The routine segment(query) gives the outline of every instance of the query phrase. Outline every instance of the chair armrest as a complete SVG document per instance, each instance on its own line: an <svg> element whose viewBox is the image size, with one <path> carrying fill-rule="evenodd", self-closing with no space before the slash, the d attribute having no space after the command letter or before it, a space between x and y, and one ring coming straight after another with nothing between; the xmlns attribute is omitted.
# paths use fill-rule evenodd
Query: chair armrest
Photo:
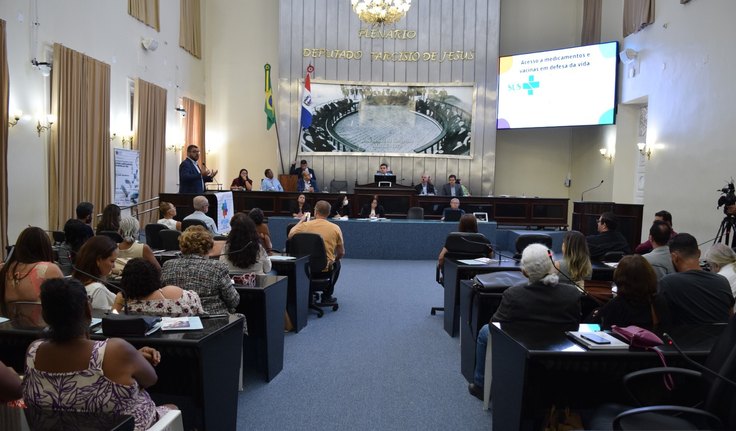
<svg viewBox="0 0 736 431"><path fill-rule="evenodd" d="M673 367L654 367L633 372L628 374L623 377L623 384L628 394L639 406L660 404L664 403L669 404L677 404L671 400L681 394L686 394L686 399L679 400L684 404L695 405L701 400L700 394L695 391L677 390L696 387L700 384L702 373L688 369ZM663 380L667 375L677 377L677 383L672 391L665 388L662 379L659 385L655 385L651 384L654 378L660 376ZM638 388L643 388L637 392L646 391L650 399L644 400L636 394ZM653 393L658 389L661 393ZM692 384L684 384L692 381Z"/></svg>
<svg viewBox="0 0 736 431"><path fill-rule="evenodd" d="M682 417L684 416L707 421L709 425L708 429L723 429L723 425L720 419L716 416L706 411L699 409L687 407L667 405L658 406L642 407L628 410L616 416L613 421L613 430L623 430L621 423L622 421L639 415L650 414L661 414L673 416L677 414L680 419L689 420ZM643 429L642 424L636 424L634 429Z"/></svg>

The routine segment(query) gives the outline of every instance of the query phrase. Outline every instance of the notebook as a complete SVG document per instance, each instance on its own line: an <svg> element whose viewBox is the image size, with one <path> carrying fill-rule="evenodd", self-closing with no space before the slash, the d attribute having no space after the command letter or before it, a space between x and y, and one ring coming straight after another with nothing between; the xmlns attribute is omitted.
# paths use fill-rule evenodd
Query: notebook
<svg viewBox="0 0 736 431"><path fill-rule="evenodd" d="M194 330L199 330L203 329L202 323L199 317L195 316L190 317L162 317L161 327L162 331L171 331Z"/></svg>
<svg viewBox="0 0 736 431"><path fill-rule="evenodd" d="M590 332L570 331L566 331L566 334L575 342L582 345L588 349L593 350L611 350L628 349L630 345L603 331ZM591 338L601 337L611 344L601 344L593 342Z"/></svg>

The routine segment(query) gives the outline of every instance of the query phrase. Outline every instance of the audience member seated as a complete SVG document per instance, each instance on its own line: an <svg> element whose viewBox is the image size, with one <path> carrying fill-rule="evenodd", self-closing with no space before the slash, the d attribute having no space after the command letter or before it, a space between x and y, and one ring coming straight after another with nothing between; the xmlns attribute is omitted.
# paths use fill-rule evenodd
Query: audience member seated
<svg viewBox="0 0 736 431"><path fill-rule="evenodd" d="M350 213L349 200L347 196L341 196L336 200L335 204L332 208L331 212L330 217L334 218L349 217Z"/></svg>
<svg viewBox="0 0 736 431"><path fill-rule="evenodd" d="M85 231L86 230L89 237L93 236L94 232L91 226L92 221L94 214L94 205L89 202L82 202L77 205L75 212L76 212L76 219L83 223L86 227Z"/></svg>
<svg viewBox="0 0 736 431"><path fill-rule="evenodd" d="M607 303L593 312L590 321L599 323L603 329L609 329L612 325L625 326L633 325L650 328L657 326L668 328L671 322L670 311L664 298L657 294L657 278L654 270L647 260L639 255L630 255L622 258L614 272L613 280L617 288L617 295Z"/></svg>
<svg viewBox="0 0 736 431"><path fill-rule="evenodd" d="M118 232L121 218L121 210L119 206L114 204L109 204L104 208L102 213L102 217L96 228L96 235L103 231L107 231Z"/></svg>
<svg viewBox="0 0 736 431"><path fill-rule="evenodd" d="M668 225L670 232L670 238L668 238L668 242L676 233L672 228L672 217L670 213L666 210L662 210L655 213L654 221L660 221L665 223ZM649 253L655 248L651 241L651 237L648 240L640 244L635 248L634 252L637 254L644 254Z"/></svg>
<svg viewBox="0 0 736 431"><path fill-rule="evenodd" d="M440 194L446 196L450 196L454 197L456 196L460 197L464 196L463 194L462 187L457 182L457 177L453 174L448 177L448 183L444 184Z"/></svg>
<svg viewBox="0 0 736 431"><path fill-rule="evenodd" d="M301 174L297 182L297 191L301 193L319 192L319 190L316 179L310 176L308 171L301 171Z"/></svg>
<svg viewBox="0 0 736 431"><path fill-rule="evenodd" d="M193 207L195 211L191 214L185 217L184 220L198 220L204 222L210 232L217 235L217 227L214 220L210 217L206 215L209 207L209 202L205 196L196 196L193 200Z"/></svg>
<svg viewBox="0 0 736 431"><path fill-rule="evenodd" d="M120 225L120 233L124 241L118 244L118 254L116 263L116 267L121 272L127 260L134 258L144 258L157 268L161 267L154 255L152 250L149 246L138 241L139 235L139 229L140 223L135 217L129 216L122 219Z"/></svg>
<svg viewBox="0 0 736 431"><path fill-rule="evenodd" d="M575 286L559 282L559 278L548 254L549 250L544 245L535 243L526 247L522 253L520 264L523 273L528 279L528 283L512 286L504 291L501 302L491 321L496 322L529 322L577 325L580 321L580 292ZM484 380L486 354L489 332L489 325L485 324L479 332L476 347L476 359L474 377L474 382L469 385L469 390L472 395L482 400Z"/></svg>
<svg viewBox="0 0 736 431"><path fill-rule="evenodd" d="M212 234L201 226L191 226L182 233L178 240L183 258L169 260L164 263L162 271L162 284L178 286L186 290L192 290L198 294L205 312L211 314L233 313L240 300L240 296L234 287L226 264L217 260L210 259L209 254L214 244Z"/></svg>
<svg viewBox="0 0 736 431"><path fill-rule="evenodd" d="M570 277L578 286L583 287L584 280L590 280L592 276L592 266L585 237L581 232L572 230L566 233L561 246L563 257L562 261L555 261L555 268L564 276Z"/></svg>
<svg viewBox="0 0 736 431"><path fill-rule="evenodd" d="M385 218L385 211L382 205L379 204L378 196L375 194L370 204L365 204L361 210L360 217L363 218Z"/></svg>
<svg viewBox="0 0 736 431"><path fill-rule="evenodd" d="M705 257L705 261L709 264L711 272L723 276L728 280L733 294L736 298L736 254L733 249L724 244L716 244L710 248Z"/></svg>
<svg viewBox="0 0 736 431"><path fill-rule="evenodd" d="M234 191L252 191L252 187L253 181L248 177L248 173L247 169L241 169L238 177L232 180L231 184L230 189Z"/></svg>
<svg viewBox="0 0 736 431"><path fill-rule="evenodd" d="M62 271L53 262L53 254L50 239L45 231L37 227L28 227L22 231L17 240L12 254L7 260L0 271L0 295L3 315L7 315L7 304L20 301L36 302L40 301L40 285L47 279L64 277Z"/></svg>
<svg viewBox="0 0 736 431"><path fill-rule="evenodd" d="M423 173L421 177L421 182L415 186L416 192L420 195L434 195L436 194L434 185L431 183L429 175Z"/></svg>
<svg viewBox="0 0 736 431"><path fill-rule="evenodd" d="M650 251L642 256L652 265L658 280L668 274L676 273L673 265L668 244L672 236L670 227L665 221L655 220L649 231L648 243L654 248Z"/></svg>
<svg viewBox="0 0 736 431"><path fill-rule="evenodd" d="M625 254L631 254L630 246L622 234L616 230L618 226L618 221L615 215L610 212L605 212L598 218L597 225L598 235L592 235L587 237L587 242L590 253L591 260L601 260L606 253L611 252L621 252Z"/></svg>
<svg viewBox="0 0 736 431"><path fill-rule="evenodd" d="M283 187L278 179L274 177L273 173L271 169L266 169L264 172L265 178L262 179L261 184L261 191L283 192L284 191Z"/></svg>
<svg viewBox="0 0 736 431"><path fill-rule="evenodd" d="M315 218L307 222L306 217L302 217L299 221L289 233L287 238L291 238L298 233L315 233L320 235L324 243L328 263L324 271L329 271L332 267L334 271L332 287L334 288L337 282L339 275L341 266L340 261L345 255L345 249L343 237L340 227L332 223L327 220L331 211L331 207L328 202L321 200L316 203L315 208ZM326 290L322 293L321 303L325 304L332 304L336 302L336 298L332 297L334 292Z"/></svg>
<svg viewBox="0 0 736 431"><path fill-rule="evenodd" d="M458 198L453 198L450 202L450 207L443 210L441 221L454 221L458 220L465 214L464 210L459 208L460 202ZM457 217L456 220L452 218ZM459 211L459 217L457 214Z"/></svg>
<svg viewBox="0 0 736 431"><path fill-rule="evenodd" d="M12 368L7 366L0 362L0 403L5 403L21 399L22 397L22 391L21 380L17 373Z"/></svg>
<svg viewBox="0 0 736 431"><path fill-rule="evenodd" d="M137 350L125 340L118 338L95 341L89 340L89 327L91 320L91 310L84 288L79 281L72 279L59 279L46 281L41 288L42 316L49 326L46 339L34 341L29 347L26 356L23 398L28 406L49 410L100 413L112 413L134 416L136 430L147 429L171 409L176 407L170 405L157 407L144 389L156 383L157 377L154 367L161 361L160 353L153 348L145 347Z"/></svg>
<svg viewBox="0 0 736 431"><path fill-rule="evenodd" d="M471 194L469 190L465 185L461 183L461 179L457 177L456 181L458 185L462 188L463 195L461 196L465 196L467 197L471 196Z"/></svg>
<svg viewBox="0 0 736 431"><path fill-rule="evenodd" d="M694 324L726 323L733 312L734 298L728 280L723 276L702 270L699 264L700 252L697 241L691 234L681 233L670 239L669 246L674 267L677 272L663 277L659 282L659 294L666 299L672 315L672 321L673 325Z"/></svg>
<svg viewBox="0 0 736 431"><path fill-rule="evenodd" d="M177 230L181 231L181 222L175 220L174 218L177 214L176 207L172 203L168 202L161 202L159 209L160 215L161 218L156 223L165 225L168 229Z"/></svg>
<svg viewBox="0 0 736 431"><path fill-rule="evenodd" d="M306 198L304 194L300 194L298 197L296 202L292 202L291 209L292 216L295 218L302 218L306 212L312 212L312 208L310 204L306 202Z"/></svg>
<svg viewBox="0 0 736 431"><path fill-rule="evenodd" d="M76 255L81 247L86 241L94 236L94 233L90 226L77 219L69 219L65 224L64 228L65 240L58 248L58 264L65 277L71 275L73 265Z"/></svg>
<svg viewBox="0 0 736 431"><path fill-rule="evenodd" d="M166 285L162 288L160 268L153 265L143 258L134 258L127 263L123 271L120 287L127 297L127 310L131 313L148 315L177 317L184 316L195 316L204 313L200 299L196 292L185 290L173 285ZM121 313L126 307L126 300L121 293L117 293L113 308Z"/></svg>
<svg viewBox="0 0 736 431"><path fill-rule="evenodd" d="M72 276L82 282L87 292L92 308L104 310L110 310L114 302L115 296L104 284L96 279L104 279L113 272L118 252L118 246L113 240L106 236L95 236L86 242L80 250L77 256Z"/></svg>
<svg viewBox="0 0 736 431"><path fill-rule="evenodd" d="M477 220L475 216L471 214L464 214L459 221L458 228L458 232L478 233L478 229ZM438 258L438 264L437 264L440 269L443 268L445 254L449 251L443 246Z"/></svg>
<svg viewBox="0 0 736 431"><path fill-rule="evenodd" d="M268 225L264 221L265 217L262 210L259 208L253 208L248 212L248 216L255 224L259 239L260 243L269 255L273 254L273 249L270 232Z"/></svg>
<svg viewBox="0 0 736 431"><path fill-rule="evenodd" d="M259 242L259 237L255 224L252 219L243 213L236 213L231 220L231 229L220 260L227 264L230 273L254 273L261 275L268 273L271 269L271 262L265 249Z"/></svg>

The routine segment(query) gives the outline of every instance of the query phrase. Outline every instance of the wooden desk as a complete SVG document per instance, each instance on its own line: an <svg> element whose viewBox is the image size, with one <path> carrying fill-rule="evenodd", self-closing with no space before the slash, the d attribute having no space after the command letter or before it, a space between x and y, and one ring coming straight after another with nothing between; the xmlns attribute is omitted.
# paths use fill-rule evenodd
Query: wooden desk
<svg viewBox="0 0 736 431"><path fill-rule="evenodd" d="M591 408L605 402L626 402L621 381L625 374L640 369L661 366L659 359L654 352L619 350L607 350L589 351L570 340L563 332L575 328L525 323L495 323L489 327L492 361L492 422L494 430L540 430L543 410L555 403L575 409ZM702 325L674 328L669 332L687 354L702 363L726 325L717 325ZM672 347L662 346L669 365L689 368ZM491 381L487 370L486 382Z"/></svg>
<svg viewBox="0 0 736 431"><path fill-rule="evenodd" d="M246 316L248 327L248 335L242 339L246 360L254 360L257 367L263 371L266 381L271 381L283 368L284 344L284 311L286 307L287 287L287 278L283 276L257 276L258 282L256 287L247 287L240 285L234 285L240 296L240 302L236 310Z"/></svg>
<svg viewBox="0 0 736 431"><path fill-rule="evenodd" d="M310 282L306 272L306 268L309 263L309 256L305 256L289 260L272 260L272 269L276 271L278 275L282 275L287 277L288 281L286 309L297 333L307 325L308 321L308 313Z"/></svg>
<svg viewBox="0 0 736 431"><path fill-rule="evenodd" d="M225 318L202 319L203 331L165 332L159 331L147 337L127 337L126 340L136 347L149 346L161 351L162 361L156 368L158 379L156 384L147 389L157 405L168 403L176 404L182 411L185 430L194 428L212 430L235 429L237 424L238 378L241 360L243 316L231 315ZM42 331L37 328L15 328L14 321L0 323L0 360L17 371L23 373L25 352L32 341L42 337ZM92 340L106 339L103 334L91 333ZM101 317L103 312L94 311L96 316Z"/></svg>

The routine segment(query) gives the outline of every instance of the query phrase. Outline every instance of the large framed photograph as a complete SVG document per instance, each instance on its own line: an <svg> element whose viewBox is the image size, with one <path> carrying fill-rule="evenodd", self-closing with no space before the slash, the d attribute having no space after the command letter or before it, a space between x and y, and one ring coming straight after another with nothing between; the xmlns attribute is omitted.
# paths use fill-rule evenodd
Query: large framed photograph
<svg viewBox="0 0 736 431"><path fill-rule="evenodd" d="M471 156L471 130L475 88L474 84L420 84L350 83L327 81L311 81L311 98L312 120L311 125L300 132L300 152L374 154L405 156L415 154L451 156Z"/></svg>

